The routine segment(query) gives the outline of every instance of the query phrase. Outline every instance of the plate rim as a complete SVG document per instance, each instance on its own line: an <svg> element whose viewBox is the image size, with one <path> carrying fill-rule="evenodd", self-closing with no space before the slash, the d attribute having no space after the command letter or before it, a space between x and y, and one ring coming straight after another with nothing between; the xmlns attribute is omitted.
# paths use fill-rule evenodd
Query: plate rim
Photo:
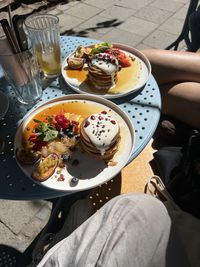
<svg viewBox="0 0 200 267"><path fill-rule="evenodd" d="M47 101L36 107L36 110L34 107L32 108L21 122L18 127L15 135L14 142L14 153L16 162L19 167L27 178L28 179L37 184L45 187L49 189L61 192L61 191L66 192L75 192L82 191L97 187L98 186L110 180L118 174L124 168L131 157L132 154L135 147L135 142L136 138L135 135L135 129L133 124L126 113L117 105L111 101L107 99L89 94L71 94L69 95L61 96L51 100ZM23 127L23 125L28 123L29 119L28 119L31 114L35 112L39 109L43 110L43 107L45 110L45 106L50 104L57 103L61 102L65 100L69 101L72 100L77 100L83 100L96 102L101 104L111 108L111 109L119 115L126 124L131 136L132 147L126 160L126 161L118 171L110 177L100 183L95 185L89 186L87 188L81 189L82 188L77 189L72 187L64 190L62 189L55 188L45 185L44 182L40 182L27 175L27 174L23 169L23 167L17 159L16 154L17 147L16 142L19 138L18 136ZM106 102L106 104L105 104L101 102ZM94 98L98 100L96 101L94 99Z"/></svg>
<svg viewBox="0 0 200 267"><path fill-rule="evenodd" d="M134 55L136 54L140 59L146 65L148 72L148 74L145 82L139 87L129 91L125 92L121 94L115 94L111 95L107 94L103 95L95 94L86 92L79 89L75 86L70 84L66 79L64 69L66 63L68 58L75 53L76 50L75 50L71 53L65 57L61 65L61 73L64 80L67 85L74 91L80 94L84 94L98 96L107 99L116 99L124 97L136 92L145 86L145 85L149 79L150 76L152 71L151 63L150 62L146 56L146 55L137 49L128 45L123 44L115 42L112 43L113 47L119 48L123 51L131 53ZM84 47L90 47L96 44L91 44ZM98 42L101 43L101 42L102 41Z"/></svg>

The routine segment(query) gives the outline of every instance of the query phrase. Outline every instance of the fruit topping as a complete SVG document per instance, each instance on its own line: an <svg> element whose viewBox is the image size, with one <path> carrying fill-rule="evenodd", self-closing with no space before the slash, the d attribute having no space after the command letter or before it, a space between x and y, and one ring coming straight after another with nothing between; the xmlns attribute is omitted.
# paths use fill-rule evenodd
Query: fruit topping
<svg viewBox="0 0 200 267"><path fill-rule="evenodd" d="M113 55L118 59L119 63L122 67L127 67L131 66L131 61L129 57L130 56L128 56L123 52L121 50L114 48L110 48L112 49L107 49L106 52L107 53L111 55Z"/></svg>
<svg viewBox="0 0 200 267"><path fill-rule="evenodd" d="M46 180L53 175L54 172L57 166L58 166L59 158L56 154L50 154L48 157L44 158L41 159L39 163L36 167L32 175L32 177L36 180L41 182Z"/></svg>
<svg viewBox="0 0 200 267"><path fill-rule="evenodd" d="M71 186L74 186L78 184L79 180L78 178L74 177L71 179Z"/></svg>
<svg viewBox="0 0 200 267"><path fill-rule="evenodd" d="M62 158L63 162L66 163L70 161L71 159L70 155L64 154L63 153Z"/></svg>

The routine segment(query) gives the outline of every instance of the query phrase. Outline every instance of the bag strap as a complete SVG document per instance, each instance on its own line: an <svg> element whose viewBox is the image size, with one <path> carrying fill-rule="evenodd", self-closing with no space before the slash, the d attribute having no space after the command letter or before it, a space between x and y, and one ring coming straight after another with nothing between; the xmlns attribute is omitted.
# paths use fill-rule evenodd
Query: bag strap
<svg viewBox="0 0 200 267"><path fill-rule="evenodd" d="M148 180L148 181L145 188L145 193L149 194L157 198L163 202L170 202L171 205L175 208L177 208L177 206L174 201L174 200L170 194L167 190L163 182L159 176L155 175Z"/></svg>

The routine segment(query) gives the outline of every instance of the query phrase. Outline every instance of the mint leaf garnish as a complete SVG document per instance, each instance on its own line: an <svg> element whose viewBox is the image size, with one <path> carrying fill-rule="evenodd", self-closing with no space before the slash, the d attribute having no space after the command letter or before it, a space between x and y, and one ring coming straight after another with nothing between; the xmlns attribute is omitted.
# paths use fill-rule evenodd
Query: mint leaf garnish
<svg viewBox="0 0 200 267"><path fill-rule="evenodd" d="M35 132L40 140L48 142L53 140L57 138L58 134L58 132L52 122L53 121L52 117L48 116L47 121L48 119L48 123L46 122L35 119L33 120L39 125L35 128Z"/></svg>

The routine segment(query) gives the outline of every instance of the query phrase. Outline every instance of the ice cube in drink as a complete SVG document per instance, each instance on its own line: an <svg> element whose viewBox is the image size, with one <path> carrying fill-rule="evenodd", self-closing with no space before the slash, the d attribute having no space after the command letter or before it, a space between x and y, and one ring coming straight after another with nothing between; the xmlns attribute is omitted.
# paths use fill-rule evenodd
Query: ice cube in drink
<svg viewBox="0 0 200 267"><path fill-rule="evenodd" d="M45 76L50 77L58 76L60 72L61 65L60 60L60 49L59 45L55 45L50 47L46 47L43 50L41 46L37 46L36 49L37 58L41 69Z"/></svg>

